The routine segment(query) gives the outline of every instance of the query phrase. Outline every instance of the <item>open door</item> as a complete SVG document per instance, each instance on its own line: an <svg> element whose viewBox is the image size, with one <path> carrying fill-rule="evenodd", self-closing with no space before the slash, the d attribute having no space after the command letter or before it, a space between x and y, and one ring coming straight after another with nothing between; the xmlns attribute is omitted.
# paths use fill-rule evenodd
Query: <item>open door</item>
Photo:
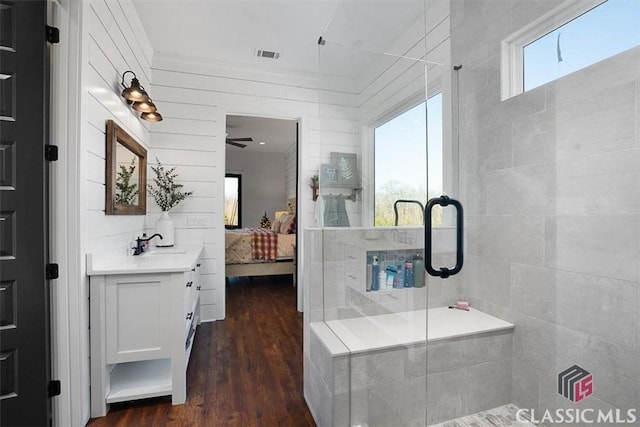
<svg viewBox="0 0 640 427"><path fill-rule="evenodd" d="M50 425L49 375L50 369L48 288L46 275L47 251L47 164L45 150L48 134L48 63L46 13L46 1L0 1L0 425Z"/></svg>

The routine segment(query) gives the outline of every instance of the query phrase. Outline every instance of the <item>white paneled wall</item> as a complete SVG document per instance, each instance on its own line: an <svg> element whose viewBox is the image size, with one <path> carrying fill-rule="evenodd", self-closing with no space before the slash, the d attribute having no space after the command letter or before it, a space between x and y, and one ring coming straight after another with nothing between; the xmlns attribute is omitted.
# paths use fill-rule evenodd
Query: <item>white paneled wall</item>
<svg viewBox="0 0 640 427"><path fill-rule="evenodd" d="M131 0L90 0L83 2L82 49L82 88L80 104L80 149L83 156L80 172L81 198L78 202L81 224L77 224L81 231L81 254L109 251L124 251L126 245L137 234L141 234L146 225L144 216L105 216L105 132L107 120L113 120L145 147L149 147L150 134L147 123L140 120L129 107L120 95L122 88L120 84L122 73L128 70L134 70L142 85L150 86L152 48L135 13ZM81 367L82 401L79 403L84 421L89 420L89 330L88 285L84 272L86 267L82 259L82 278L79 284L80 322L77 326L82 333L79 350Z"/></svg>
<svg viewBox="0 0 640 427"><path fill-rule="evenodd" d="M285 154L285 192L287 199L296 196L297 170L297 147L298 146L294 145L289 148Z"/></svg>
<svg viewBox="0 0 640 427"><path fill-rule="evenodd" d="M359 154L360 146L356 125L349 122L355 119L355 96L347 90L319 91L316 77L270 73L231 66L227 63L199 62L176 58L167 58L156 55L153 61L152 92L165 120L151 125L151 158L157 155L164 162L173 165L174 154L179 161L175 163L187 189L206 187L208 192L179 207L178 213L186 217L205 215L209 220L203 229L186 229L178 225L177 239L185 241L203 235L205 246L202 304L202 316L204 320L224 319L225 315L224 298L224 244L223 187L225 169L225 115L230 114L249 115L300 120L300 183L307 183L323 161L328 163L330 151L355 152ZM315 208L309 185L301 185L299 193L299 227L314 225ZM319 99L330 102L324 110L334 122L319 121ZM338 88L349 88L346 82L331 81ZM360 211L354 213L354 223L359 223Z"/></svg>
<svg viewBox="0 0 640 427"><path fill-rule="evenodd" d="M124 18L131 6L129 2L113 2L95 0L87 3L84 10L86 34L84 41L87 54L83 70L87 90L83 102L83 139L86 155L86 252L95 252L109 250L124 251L126 245L135 235L145 228L145 216L105 216L105 120L114 120L142 145L148 149L150 136L147 123L140 120L128 106L120 94L122 73L128 70L134 71L142 84L148 86L151 73L150 62L152 52L149 42L143 34L134 31L130 21L135 17Z"/></svg>

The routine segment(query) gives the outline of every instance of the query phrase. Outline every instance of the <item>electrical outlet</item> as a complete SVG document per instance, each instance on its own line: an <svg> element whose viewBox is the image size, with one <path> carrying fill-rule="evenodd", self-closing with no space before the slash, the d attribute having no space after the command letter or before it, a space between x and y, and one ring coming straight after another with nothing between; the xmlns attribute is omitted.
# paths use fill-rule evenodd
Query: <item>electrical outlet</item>
<svg viewBox="0 0 640 427"><path fill-rule="evenodd" d="M187 228L206 228L208 225L208 218L205 216L195 216L191 217L191 216L187 218Z"/></svg>

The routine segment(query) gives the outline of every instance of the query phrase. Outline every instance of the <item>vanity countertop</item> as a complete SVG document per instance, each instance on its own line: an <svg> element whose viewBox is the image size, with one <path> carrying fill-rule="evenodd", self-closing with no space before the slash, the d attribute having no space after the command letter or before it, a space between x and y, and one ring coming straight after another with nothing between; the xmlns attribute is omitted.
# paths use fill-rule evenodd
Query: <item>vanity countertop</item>
<svg viewBox="0 0 640 427"><path fill-rule="evenodd" d="M203 245L176 245L172 247L151 247L149 251L140 256L111 254L87 254L87 276L101 275L159 273L182 272L190 270L203 251Z"/></svg>

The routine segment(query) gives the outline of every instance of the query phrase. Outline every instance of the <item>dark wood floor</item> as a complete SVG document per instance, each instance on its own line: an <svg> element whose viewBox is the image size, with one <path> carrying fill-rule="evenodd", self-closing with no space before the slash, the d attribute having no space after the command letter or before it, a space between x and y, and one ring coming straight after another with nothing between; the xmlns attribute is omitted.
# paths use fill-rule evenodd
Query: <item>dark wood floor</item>
<svg viewBox="0 0 640 427"><path fill-rule="evenodd" d="M293 427L316 426L303 398L302 343L302 315L296 311L296 288L292 287L291 276L255 277L250 284L246 278L233 279L227 287L226 320L201 324L197 331L188 371L186 404L172 406L170 397L143 400L112 405L106 417L92 419L89 424L93 427L108 426L222 426L278 426Z"/></svg>

